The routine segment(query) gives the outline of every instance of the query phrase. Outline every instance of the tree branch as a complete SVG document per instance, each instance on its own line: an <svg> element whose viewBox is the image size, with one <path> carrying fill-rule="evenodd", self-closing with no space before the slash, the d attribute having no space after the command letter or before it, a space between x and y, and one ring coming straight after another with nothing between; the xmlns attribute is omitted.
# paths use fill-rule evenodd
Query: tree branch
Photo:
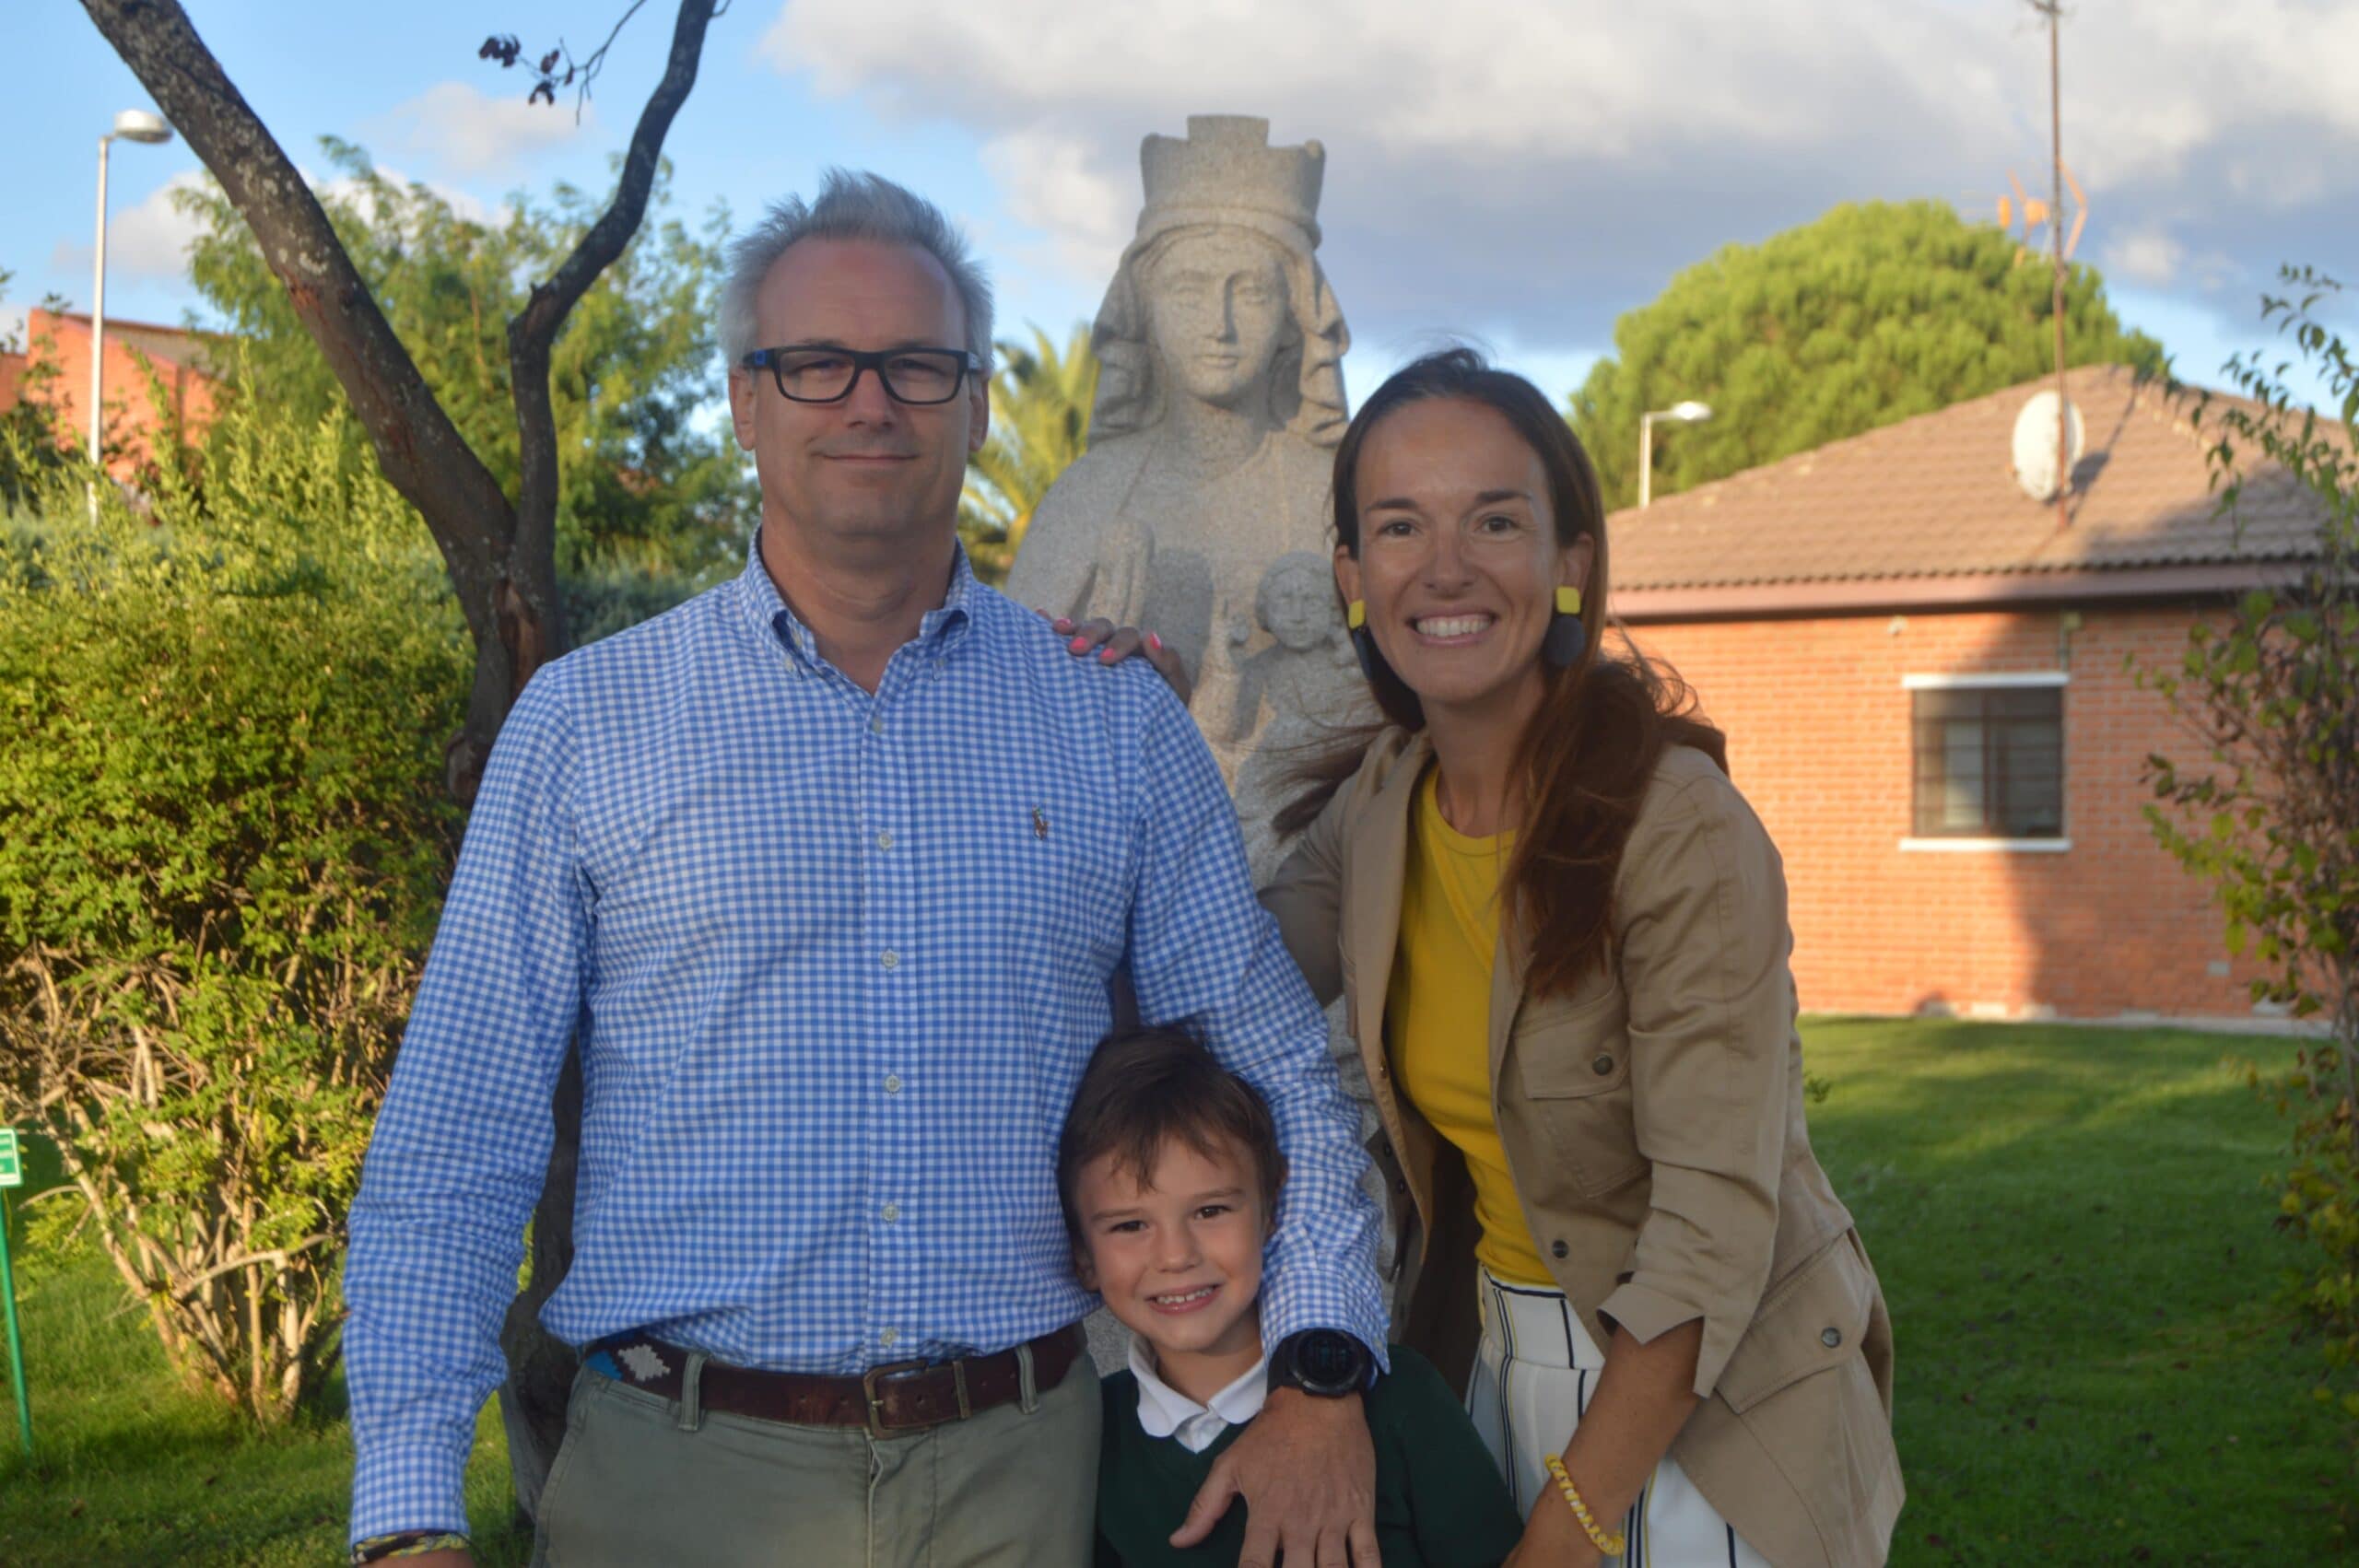
<svg viewBox="0 0 2359 1568"><path fill-rule="evenodd" d="M713 0L682 0L664 74L644 107L633 134L613 201L547 281L535 285L524 308L509 324L512 392L517 415L522 466L513 551L519 564L553 558L558 477L556 427L548 380L554 339L578 301L622 252L640 227L669 127L695 84L706 30L715 10ZM512 681L520 688L541 661L566 645L566 630L554 577L543 583L511 572L509 591L497 606L501 635L511 642Z"/></svg>
<svg viewBox="0 0 2359 1568"><path fill-rule="evenodd" d="M206 1282L221 1275L265 1264L283 1271L295 1257L315 1246L327 1244L337 1239L334 1235L323 1233L313 1235L289 1246L240 1254L228 1258L200 1271L170 1280L166 1286L175 1298L186 1298ZM261 1335L253 1337L253 1342L260 1343Z"/></svg>

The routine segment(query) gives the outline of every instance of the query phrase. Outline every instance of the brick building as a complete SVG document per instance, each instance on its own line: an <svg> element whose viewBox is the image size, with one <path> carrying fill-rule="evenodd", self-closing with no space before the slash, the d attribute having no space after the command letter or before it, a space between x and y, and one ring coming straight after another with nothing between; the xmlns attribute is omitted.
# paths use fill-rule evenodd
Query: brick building
<svg viewBox="0 0 2359 1568"><path fill-rule="evenodd" d="M207 336L186 329L110 318L106 324L103 393L108 408L108 441L118 450L108 469L119 481L133 478L153 455L153 443L174 416L192 436L201 432L214 414L217 381L206 369ZM23 352L0 354L0 411L15 405L32 384L32 367L45 364L55 371L39 385L38 394L53 406L62 442L78 451L87 448L89 420L91 320L87 312L58 312L37 308L29 311ZM142 358L152 366L162 384L162 404L153 399Z"/></svg>
<svg viewBox="0 0 2359 1568"><path fill-rule="evenodd" d="M1781 848L1790 880L1800 998L1808 1010L2013 1017L2251 1019L2250 965L2231 959L2211 894L2153 841L2140 767L2150 752L2197 755L2157 696L2139 689L2130 665L2175 665L2192 621L2314 550L2320 513L2283 471L2256 470L2241 502L2242 530L2220 517L2192 403L2119 368L2085 368L2068 377L2087 436L2062 530L2053 504L2027 497L2012 472L2011 431L2037 382L1950 407L1695 489L1609 520L1615 609L1636 644L1674 666L1729 734L1731 770Z"/></svg>

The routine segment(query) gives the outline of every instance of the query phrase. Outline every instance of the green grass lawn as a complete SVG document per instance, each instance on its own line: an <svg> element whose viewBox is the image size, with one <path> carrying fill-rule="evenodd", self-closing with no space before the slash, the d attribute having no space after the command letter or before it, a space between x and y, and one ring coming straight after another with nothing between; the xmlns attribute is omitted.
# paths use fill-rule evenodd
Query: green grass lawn
<svg viewBox="0 0 2359 1568"><path fill-rule="evenodd" d="M23 1456L5 1381L0 1379L0 1564L7 1568L161 1568L164 1564L311 1567L343 1561L352 1457L342 1420L324 1413L264 1436L176 1383L141 1311L128 1310L119 1279L93 1246L62 1257L18 1258L18 1279L37 1448L30 1461ZM467 1477L469 1508L483 1568L521 1568L530 1555L530 1534L508 1529L511 1507L504 1440L495 1407L487 1405L478 1422L476 1448ZM37 1148L28 1179L38 1186L44 1172Z"/></svg>
<svg viewBox="0 0 2359 1568"><path fill-rule="evenodd" d="M1892 1306L1897 1343L1897 1437L1910 1494L1892 1554L1895 1563L2317 1564L2341 1551L2330 1507L2353 1479L2336 1420L2307 1398L2321 1363L2315 1344L2294 1343L2274 1287L2298 1254L2270 1228L2275 1204L2260 1179L2279 1163L2283 1131L2274 1113L2219 1063L2231 1051L2272 1065L2291 1059L2290 1043L2182 1033L1843 1019L1807 1029L1809 1064L1835 1086L1812 1120L1820 1158L1861 1225Z"/></svg>
<svg viewBox="0 0 2359 1568"><path fill-rule="evenodd" d="M1812 1117L1821 1158L1860 1222L1892 1304L1899 1346L1898 1437L1911 1495L1893 1552L1895 1563L2317 1564L2341 1550L2330 1505L2353 1475L2337 1422L2306 1398L2318 1361L2273 1304L2275 1281L2295 1255L2269 1227L2273 1203L2259 1180L2278 1158L2282 1131L2273 1114L2219 1065L2231 1050L2278 1063L2291 1045L2177 1033L1841 1020L1809 1026L1810 1068L1835 1086ZM28 1464L0 1418L0 1564L318 1564L338 1556L351 1457L342 1424L326 1419L259 1439L172 1384L145 1328L94 1254L38 1260L21 1275L40 1453ZM486 1410L468 1483L485 1563L521 1564L529 1543L508 1532L504 1450L495 1412Z"/></svg>

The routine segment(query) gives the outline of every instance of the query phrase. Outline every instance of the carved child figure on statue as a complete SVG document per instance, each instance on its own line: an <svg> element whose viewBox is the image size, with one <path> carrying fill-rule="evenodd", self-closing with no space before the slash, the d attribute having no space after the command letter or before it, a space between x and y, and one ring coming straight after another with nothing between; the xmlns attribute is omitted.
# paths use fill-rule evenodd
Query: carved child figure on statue
<svg viewBox="0 0 2359 1568"><path fill-rule="evenodd" d="M1265 704L1271 712L1271 727L1262 736L1262 747L1273 749L1325 738L1322 731L1345 719L1336 708L1337 671L1349 669L1353 657L1334 596L1328 559L1309 551L1294 551L1277 559L1263 576L1255 602L1255 622L1273 640L1257 653L1238 658L1238 676L1228 739L1246 740L1260 723ZM1233 650L1250 641L1250 629L1240 622L1229 633Z"/></svg>

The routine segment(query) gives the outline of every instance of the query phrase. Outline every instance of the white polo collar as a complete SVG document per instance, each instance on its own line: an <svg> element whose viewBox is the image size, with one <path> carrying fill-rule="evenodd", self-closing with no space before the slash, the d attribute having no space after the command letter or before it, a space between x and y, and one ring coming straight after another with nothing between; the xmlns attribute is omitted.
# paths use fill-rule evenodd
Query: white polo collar
<svg viewBox="0 0 2359 1568"><path fill-rule="evenodd" d="M1189 1453L1202 1453L1230 1426L1246 1424L1262 1411L1266 1397L1267 1361L1265 1356L1229 1385L1215 1394L1208 1408L1169 1386L1157 1375L1152 1352L1136 1335L1132 1335L1127 1362L1139 1385L1138 1415L1144 1432L1153 1438L1176 1438Z"/></svg>

